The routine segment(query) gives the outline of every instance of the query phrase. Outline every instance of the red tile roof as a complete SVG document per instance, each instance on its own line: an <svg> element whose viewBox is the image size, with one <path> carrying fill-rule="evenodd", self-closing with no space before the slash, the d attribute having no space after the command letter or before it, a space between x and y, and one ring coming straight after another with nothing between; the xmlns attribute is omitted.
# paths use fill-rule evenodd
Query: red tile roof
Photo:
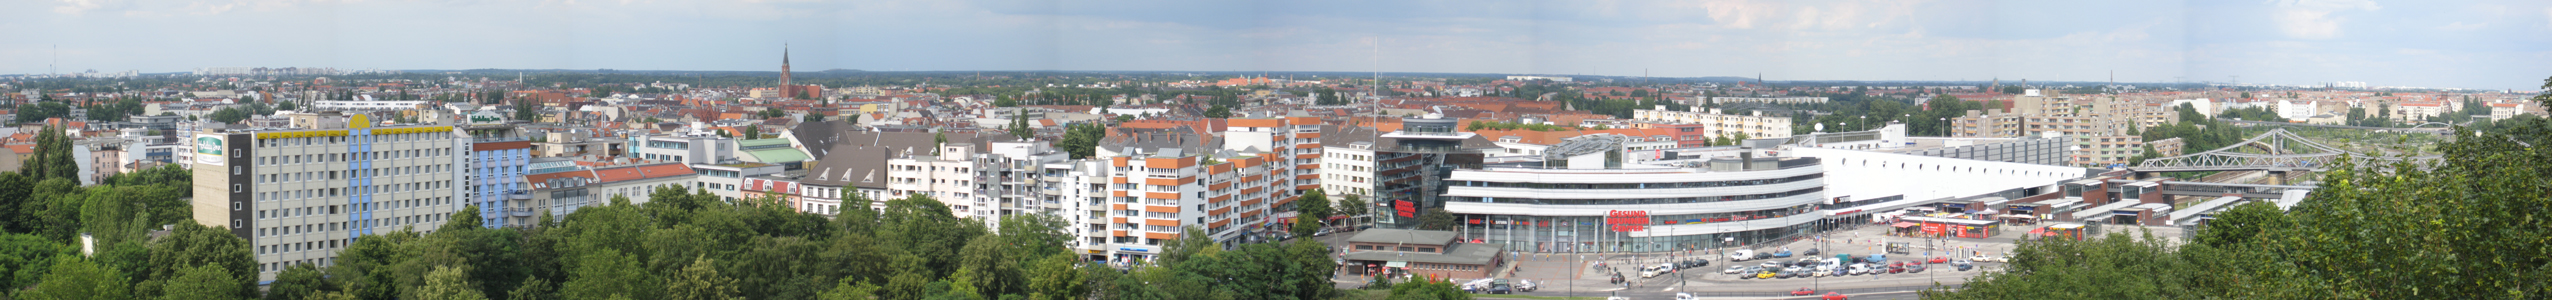
<svg viewBox="0 0 2552 300"><path fill-rule="evenodd" d="M633 166L592 170L601 182L615 182L681 176L696 175L695 171L686 165L675 163Z"/></svg>

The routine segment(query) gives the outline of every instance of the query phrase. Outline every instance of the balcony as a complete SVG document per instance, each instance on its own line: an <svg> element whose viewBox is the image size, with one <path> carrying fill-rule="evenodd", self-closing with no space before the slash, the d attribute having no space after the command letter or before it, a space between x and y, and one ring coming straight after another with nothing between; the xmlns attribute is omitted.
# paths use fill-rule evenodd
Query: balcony
<svg viewBox="0 0 2552 300"><path fill-rule="evenodd" d="M531 217L536 214L535 209L525 208L510 208L505 210L509 216L516 217Z"/></svg>
<svg viewBox="0 0 2552 300"><path fill-rule="evenodd" d="M528 200L532 199L532 196L529 192L515 191L506 193L506 198L510 200Z"/></svg>

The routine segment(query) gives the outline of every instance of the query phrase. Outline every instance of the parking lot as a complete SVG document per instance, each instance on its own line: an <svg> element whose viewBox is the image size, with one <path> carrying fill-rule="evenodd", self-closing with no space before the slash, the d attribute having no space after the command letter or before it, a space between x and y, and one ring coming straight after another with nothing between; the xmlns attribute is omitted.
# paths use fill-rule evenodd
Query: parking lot
<svg viewBox="0 0 2552 300"><path fill-rule="evenodd" d="M1810 288L1820 294L1830 291L1883 297L1931 287L1936 284L1954 287L1974 275L2001 268L1998 262L1972 262L1970 270L1958 270L1950 261L1969 259L1978 254L1997 256L2006 254L2013 247L2012 238L1927 240L1913 238L1885 236L1877 226L1830 232L1822 240L1812 239L1754 247L1673 253L1603 254L1521 254L1511 263L1517 267L1509 278L1532 280L1542 288L1520 294L1540 296L1591 296L1616 295L1637 299L1670 299L1675 293L1683 292L1705 297L1780 297L1800 288ZM1866 258L1869 254L1884 253L1886 262L1921 263L1922 271L1870 272L1859 274L1762 278L1751 278L1725 272L1730 264L1760 268L1766 262L1794 263L1809 257L1807 249L1818 249L1816 258L1833 259L1837 253ZM1649 277L1641 278L1641 268L1659 264L1706 260L1708 265L1695 268L1683 268ZM1787 258L1732 260L1725 254L1737 251L1779 252L1785 249L1792 251ZM1889 243L1904 243L1903 253L1886 253ZM1617 272L1623 276L1623 282L1612 282L1612 276ZM1944 263L1930 263L1934 257L1944 258ZM1761 276L1761 272L1743 275Z"/></svg>

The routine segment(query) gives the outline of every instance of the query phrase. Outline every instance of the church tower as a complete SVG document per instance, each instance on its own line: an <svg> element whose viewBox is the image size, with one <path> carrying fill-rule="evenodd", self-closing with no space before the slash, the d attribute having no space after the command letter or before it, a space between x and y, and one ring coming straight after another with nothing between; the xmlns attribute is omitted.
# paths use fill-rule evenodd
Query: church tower
<svg viewBox="0 0 2552 300"><path fill-rule="evenodd" d="M783 93L784 97L793 95L784 95L790 92L791 76L791 69L787 47L784 43L783 61L781 67L781 72L779 82L779 91Z"/></svg>

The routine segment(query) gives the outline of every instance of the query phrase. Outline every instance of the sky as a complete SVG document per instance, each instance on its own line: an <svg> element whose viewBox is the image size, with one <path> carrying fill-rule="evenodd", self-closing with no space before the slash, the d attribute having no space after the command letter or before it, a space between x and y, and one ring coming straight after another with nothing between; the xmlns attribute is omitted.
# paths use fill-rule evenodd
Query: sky
<svg viewBox="0 0 2552 300"><path fill-rule="evenodd" d="M1433 1L1309 0L1287 1L890 0L834 1L752 0L707 1L477 0L20 0L0 2L0 74L99 71L184 72L203 67L332 67L342 69L466 69L775 70L785 44L796 70L854 69L876 71L1056 70L1077 71L1369 71L1680 77L1760 75L1771 80L2105 81L2138 82L2191 81L2290 84L2355 81L2371 85L2533 90L2552 72L2552 0L2419 1L2325 0L2225 1L2007 1L1711 0Z"/></svg>

